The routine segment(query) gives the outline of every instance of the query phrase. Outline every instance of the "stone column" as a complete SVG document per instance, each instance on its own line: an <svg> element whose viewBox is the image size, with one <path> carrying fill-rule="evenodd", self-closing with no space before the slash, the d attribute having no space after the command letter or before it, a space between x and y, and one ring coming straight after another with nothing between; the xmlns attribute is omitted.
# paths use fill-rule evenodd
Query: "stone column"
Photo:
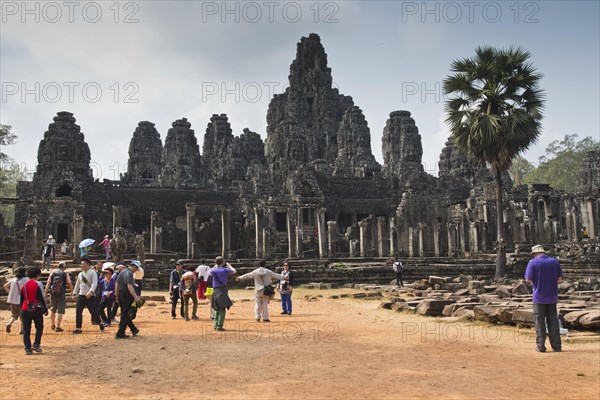
<svg viewBox="0 0 600 400"><path fill-rule="evenodd" d="M584 225L587 227L588 233L590 239L595 239L597 235L596 228L596 224L594 212L593 200L590 198L586 198L585 201L585 208L587 216L586 220L587 225ZM582 211L583 209L584 207L582 207Z"/></svg>
<svg viewBox="0 0 600 400"><path fill-rule="evenodd" d="M116 229L122 226L122 206L114 206L113 204L112 208L113 214L113 222L112 226L113 226L112 232L112 236L113 238L116 234Z"/></svg>
<svg viewBox="0 0 600 400"><path fill-rule="evenodd" d="M157 252L157 245L156 234L158 226L158 212L155 211L151 211L150 232L150 253L152 254L156 254Z"/></svg>
<svg viewBox="0 0 600 400"><path fill-rule="evenodd" d="M262 229L262 242L263 246L262 251L262 258L266 260L267 259L269 259L270 255L270 245L269 247L270 240L268 228L264 227Z"/></svg>
<svg viewBox="0 0 600 400"><path fill-rule="evenodd" d="M378 257L384 257L384 240L385 242L384 233L385 221L385 217L377 217L376 233L376 237L375 241L377 246L377 253Z"/></svg>
<svg viewBox="0 0 600 400"><path fill-rule="evenodd" d="M408 253L409 257L414 257L415 253L414 244L414 230L416 230L412 227L409 227L408 230Z"/></svg>
<svg viewBox="0 0 600 400"><path fill-rule="evenodd" d="M396 252L396 232L395 217L391 217L390 219L389 217L389 256L395 256Z"/></svg>
<svg viewBox="0 0 600 400"><path fill-rule="evenodd" d="M80 254L79 243L83 240L83 236L84 220L82 215L76 212L75 211L73 218L72 225L73 237L72 241L73 245L73 261L79 264L80 260Z"/></svg>
<svg viewBox="0 0 600 400"><path fill-rule="evenodd" d="M546 220L545 211L546 207L544 199L539 199L537 203L537 208L536 227L535 225L537 235L536 236L536 242L540 242L544 241L544 223Z"/></svg>
<svg viewBox="0 0 600 400"><path fill-rule="evenodd" d="M470 222L470 245L471 243L470 249L472 254L477 254L479 251L479 242L478 227L478 223L474 222Z"/></svg>
<svg viewBox="0 0 600 400"><path fill-rule="evenodd" d="M301 258L303 258L303 228L300 226L296 226L295 230L296 246L296 257Z"/></svg>
<svg viewBox="0 0 600 400"><path fill-rule="evenodd" d="M162 227L156 227L155 232L155 243L156 247L155 249L156 253L162 253Z"/></svg>
<svg viewBox="0 0 600 400"><path fill-rule="evenodd" d="M263 254L263 210L255 207L255 251L257 259L261 259Z"/></svg>
<svg viewBox="0 0 600 400"><path fill-rule="evenodd" d="M441 253L441 223L436 223L433 225L434 233L433 231L434 237L434 253L436 257L439 257Z"/></svg>
<svg viewBox="0 0 600 400"><path fill-rule="evenodd" d="M418 236L419 256L424 258L425 254L425 236L426 232L427 224L423 223L418 223L417 226L418 232Z"/></svg>
<svg viewBox="0 0 600 400"><path fill-rule="evenodd" d="M39 256L40 252L38 250L37 227L37 219L35 215L30 214L26 220L25 229L25 237L24 235L25 242L24 249L23 260L25 264L32 264L35 258Z"/></svg>
<svg viewBox="0 0 600 400"><path fill-rule="evenodd" d="M295 235L296 231L296 227L295 218L293 210L289 209L287 211L287 221L288 243L288 257L292 259L296 253L297 255L296 246Z"/></svg>
<svg viewBox="0 0 600 400"><path fill-rule="evenodd" d="M335 248L337 240L336 241L337 233L337 222L335 221L329 221L327 222L328 230L328 251L329 257L335 257L336 251L337 249Z"/></svg>
<svg viewBox="0 0 600 400"><path fill-rule="evenodd" d="M316 212L318 238L319 258L323 258L327 257L327 250L326 248L327 244L327 240L325 226L325 214L326 208L319 208L315 210Z"/></svg>
<svg viewBox="0 0 600 400"><path fill-rule="evenodd" d="M231 243L231 210L225 208L221 210L222 230L222 257L227 258L231 257L230 253L231 249L230 247Z"/></svg>
<svg viewBox="0 0 600 400"><path fill-rule="evenodd" d="M456 228L455 224L451 223L447 223L448 241L448 257L454 257L456 253Z"/></svg>
<svg viewBox="0 0 600 400"><path fill-rule="evenodd" d="M194 259L194 245L193 247L195 236L195 223L196 205L193 203L185 203L186 211L187 233L187 259Z"/></svg>
<svg viewBox="0 0 600 400"><path fill-rule="evenodd" d="M484 254L487 250L487 241L488 229L487 229L489 225L487 222L484 222L480 221L479 225L480 237L481 239L479 247Z"/></svg>
<svg viewBox="0 0 600 400"><path fill-rule="evenodd" d="M360 233L359 232L360 244L360 257L366 257L367 245L367 233L368 221L366 220L362 220L358 222Z"/></svg>
<svg viewBox="0 0 600 400"><path fill-rule="evenodd" d="M467 251L468 246L467 245L469 242L470 237L468 228L469 224L467 220L465 215L463 214L460 219L459 224L459 233L460 249L463 256L464 256Z"/></svg>
<svg viewBox="0 0 600 400"><path fill-rule="evenodd" d="M559 226L558 221L554 220L552 222L552 234L553 242L555 242L559 240Z"/></svg>

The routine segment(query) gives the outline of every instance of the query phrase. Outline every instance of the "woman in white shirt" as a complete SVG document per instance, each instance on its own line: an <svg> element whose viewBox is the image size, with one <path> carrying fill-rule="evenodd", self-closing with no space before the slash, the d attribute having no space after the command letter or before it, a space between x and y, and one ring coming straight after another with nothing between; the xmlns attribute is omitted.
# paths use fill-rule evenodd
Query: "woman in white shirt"
<svg viewBox="0 0 600 400"><path fill-rule="evenodd" d="M11 326L13 322L20 318L20 305L21 289L29 279L26 276L26 268L22 267L17 269L17 275L9 281L3 286L5 291L8 292L8 296L7 301L11 306L11 317L6 327L6 332L9 333L11 332Z"/></svg>

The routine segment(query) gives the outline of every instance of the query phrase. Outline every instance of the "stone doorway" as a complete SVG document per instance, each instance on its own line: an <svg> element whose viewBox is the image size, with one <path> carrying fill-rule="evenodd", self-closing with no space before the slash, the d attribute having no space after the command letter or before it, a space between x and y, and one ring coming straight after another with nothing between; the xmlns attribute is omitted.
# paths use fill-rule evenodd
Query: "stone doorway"
<svg viewBox="0 0 600 400"><path fill-rule="evenodd" d="M57 246L60 246L65 240L69 241L70 237L69 236L69 224L67 223L58 223L56 229L56 240Z"/></svg>

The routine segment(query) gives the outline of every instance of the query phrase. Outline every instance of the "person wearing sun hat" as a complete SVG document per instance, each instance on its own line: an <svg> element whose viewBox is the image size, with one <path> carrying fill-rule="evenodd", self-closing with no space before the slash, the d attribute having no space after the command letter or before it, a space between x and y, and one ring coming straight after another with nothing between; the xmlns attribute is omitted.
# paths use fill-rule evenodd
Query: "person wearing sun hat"
<svg viewBox="0 0 600 400"><path fill-rule="evenodd" d="M110 242L109 235L105 235L103 239L98 245L98 247L103 247L105 251L105 258L107 261L110 257Z"/></svg>
<svg viewBox="0 0 600 400"><path fill-rule="evenodd" d="M111 327L111 313L115 295L115 280L111 279L114 273L113 266L115 263L104 263L107 264L113 264L113 265L105 265L102 270L103 279L101 279L99 285L101 294L99 306L99 312L102 320L102 324L106 327Z"/></svg>
<svg viewBox="0 0 600 400"><path fill-rule="evenodd" d="M543 245L536 245L532 247L531 254L533 259L529 261L524 276L528 284L533 286L533 309L536 337L536 351L541 352L546 352L545 342L546 340L546 325L547 323L551 347L556 352L560 352L562 348L560 334L560 327L557 313L558 291L558 283L562 282L563 272L559 261L547 255Z"/></svg>
<svg viewBox="0 0 600 400"><path fill-rule="evenodd" d="M131 260L131 264L136 266L137 268L135 272L134 273L134 283L135 281L134 288L136 293L139 297L141 295L142 285L143 280L144 276L144 270L140 261L136 259Z"/></svg>

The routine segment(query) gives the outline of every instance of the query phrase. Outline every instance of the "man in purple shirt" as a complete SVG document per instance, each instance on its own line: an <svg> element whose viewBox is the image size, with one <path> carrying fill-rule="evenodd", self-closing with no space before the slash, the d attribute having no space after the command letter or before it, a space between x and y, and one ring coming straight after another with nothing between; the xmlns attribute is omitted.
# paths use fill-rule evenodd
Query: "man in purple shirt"
<svg viewBox="0 0 600 400"><path fill-rule="evenodd" d="M216 331L224 331L223 325L225 318L226 312L233 304L228 294L228 278L236 273L235 269L221 257L217 257L215 261L216 264L214 268L210 271L209 276L212 280L213 293L212 297L211 306L214 312L213 326Z"/></svg>
<svg viewBox="0 0 600 400"><path fill-rule="evenodd" d="M561 341L559 329L559 322L557 314L558 288L558 283L562 281L563 272L559 262L555 259L547 255L542 245L534 245L531 252L533 259L528 262L525 274L525 278L528 284L533 285L533 308L536 336L536 350L541 353L546 351L545 343L546 339L546 323L548 327L548 333L552 349L557 352L561 352Z"/></svg>

